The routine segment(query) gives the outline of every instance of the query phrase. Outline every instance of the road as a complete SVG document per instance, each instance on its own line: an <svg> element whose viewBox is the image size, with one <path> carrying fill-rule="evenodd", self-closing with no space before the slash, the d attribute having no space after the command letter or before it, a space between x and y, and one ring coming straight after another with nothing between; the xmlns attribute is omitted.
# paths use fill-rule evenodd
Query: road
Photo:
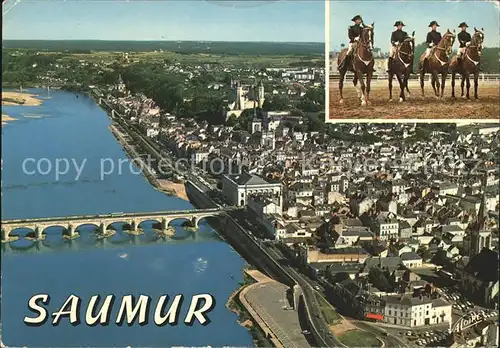
<svg viewBox="0 0 500 348"><path fill-rule="evenodd" d="M317 294L316 290L314 289L309 280L300 274L290 266L284 264L279 260L287 259L278 251L272 247L265 247L268 254L272 256L298 284L301 289L308 313L310 317L311 324L315 330L328 347L346 347L329 331L329 326L324 317L317 303L318 303L316 298ZM319 297L323 295L318 293Z"/></svg>
<svg viewBox="0 0 500 348"><path fill-rule="evenodd" d="M393 347L405 347L409 346L397 337L388 333L388 332L381 328L373 324L366 322L357 320L352 323L361 329L373 334L383 341L384 341L386 347L392 348Z"/></svg>
<svg viewBox="0 0 500 348"><path fill-rule="evenodd" d="M351 320L353 324L361 329L373 334L384 342L386 347L408 347L405 343L396 336L373 324L367 322L356 320ZM320 284L315 281L310 279L298 272L293 268L287 265L283 265L286 271L297 280L302 289L308 289L309 293L308 297L313 299L317 296L324 296L319 292L323 290ZM318 313L321 318L317 323L318 327L328 327L328 323L325 321L320 309L312 302L310 306L313 315L317 317ZM277 259L284 258L284 257L280 252L273 248L269 248L270 253L274 254ZM336 337L332 335L335 346L344 346ZM315 290L316 286L320 291ZM325 299L325 301L329 301Z"/></svg>

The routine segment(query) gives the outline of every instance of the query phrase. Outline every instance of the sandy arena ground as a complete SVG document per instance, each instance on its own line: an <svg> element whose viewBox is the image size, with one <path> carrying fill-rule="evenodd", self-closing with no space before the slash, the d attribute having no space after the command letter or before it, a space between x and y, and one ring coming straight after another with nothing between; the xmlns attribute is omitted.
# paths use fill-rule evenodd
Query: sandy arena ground
<svg viewBox="0 0 500 348"><path fill-rule="evenodd" d="M14 106L18 105L29 106L37 106L42 104L42 100L35 98L38 96L36 95L27 93L2 91L2 105L7 106ZM8 99L15 99L20 101L24 101L24 103L18 103L10 101L5 101L3 100L7 98Z"/></svg>
<svg viewBox="0 0 500 348"><path fill-rule="evenodd" d="M344 82L344 104L339 103L340 97L338 85L338 80L330 80L330 119L389 119L393 120L398 119L491 119L498 120L500 111L500 91L498 82L480 82L478 90L479 101L468 101L460 98L460 80L456 81L455 92L457 97L454 101L451 97L451 81L446 81L444 100L436 100L430 81L425 81L425 100L421 96L419 81L410 81L409 88L411 95L406 102L399 103L399 84L395 78L393 85L393 101L389 102L388 80L372 80L370 96L371 105L362 107L355 88L350 79ZM473 84L470 91L473 99Z"/></svg>

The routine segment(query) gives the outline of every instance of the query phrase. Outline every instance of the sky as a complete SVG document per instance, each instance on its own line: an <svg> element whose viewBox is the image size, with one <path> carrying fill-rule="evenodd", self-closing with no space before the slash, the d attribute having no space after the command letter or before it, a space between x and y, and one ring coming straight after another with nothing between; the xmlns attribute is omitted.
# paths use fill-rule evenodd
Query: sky
<svg viewBox="0 0 500 348"><path fill-rule="evenodd" d="M375 21L374 33L375 47L379 47L384 51L388 51L390 47L390 36L394 29L393 25L395 21L402 20L405 25L404 30L410 35L415 30L416 44L424 41L429 30L428 25L432 20L436 20L440 26L438 30L443 34L449 28L452 32L455 28L458 34L458 25L464 21L469 25L468 32L474 32L473 27L484 28L485 32L484 47L499 47L499 3L495 1L479 1L467 0L463 1L451 0L441 0L439 1L358 1L354 2L336 1L330 1L330 51L339 50L342 43L347 45L348 41L347 30L348 26L352 25L351 19L358 14L362 16L365 23L370 24Z"/></svg>
<svg viewBox="0 0 500 348"><path fill-rule="evenodd" d="M52 40L84 39L115 40L232 41L307 42L325 42L325 4L323 0L269 0L265 1L237 0L186 0L182 1L164 0L53 0L8 0L3 7L3 39L29 39Z"/></svg>

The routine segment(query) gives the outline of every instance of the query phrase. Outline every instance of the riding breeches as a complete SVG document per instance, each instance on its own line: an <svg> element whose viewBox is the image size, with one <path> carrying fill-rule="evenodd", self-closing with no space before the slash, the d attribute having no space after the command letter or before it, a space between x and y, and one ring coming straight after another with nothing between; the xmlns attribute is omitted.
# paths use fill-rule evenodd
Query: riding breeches
<svg viewBox="0 0 500 348"><path fill-rule="evenodd" d="M396 54L397 50L397 46L393 45L392 44L390 54L390 58L394 58Z"/></svg>
<svg viewBox="0 0 500 348"><path fill-rule="evenodd" d="M425 59L429 58L430 55L432 51L432 48L427 48L425 52L425 57L424 57Z"/></svg>
<svg viewBox="0 0 500 348"><path fill-rule="evenodd" d="M353 54L352 53L354 50L356 46L355 47L356 43L357 42L350 42L348 45L348 50L346 54L347 55Z"/></svg>
<svg viewBox="0 0 500 348"><path fill-rule="evenodd" d="M459 58L465 53L466 47L463 47L459 48L457 53L457 57L459 57Z"/></svg>

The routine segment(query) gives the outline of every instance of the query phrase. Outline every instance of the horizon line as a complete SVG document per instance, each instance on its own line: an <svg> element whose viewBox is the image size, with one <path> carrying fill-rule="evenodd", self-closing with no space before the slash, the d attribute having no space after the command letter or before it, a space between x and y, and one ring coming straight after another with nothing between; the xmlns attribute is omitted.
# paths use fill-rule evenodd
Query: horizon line
<svg viewBox="0 0 500 348"><path fill-rule="evenodd" d="M138 40L116 39L7 39L3 38L2 41L94 41L117 42L187 42L210 43L235 42L256 43L267 43L298 44L325 44L325 42L319 41L258 41L244 40L240 41L222 40Z"/></svg>

